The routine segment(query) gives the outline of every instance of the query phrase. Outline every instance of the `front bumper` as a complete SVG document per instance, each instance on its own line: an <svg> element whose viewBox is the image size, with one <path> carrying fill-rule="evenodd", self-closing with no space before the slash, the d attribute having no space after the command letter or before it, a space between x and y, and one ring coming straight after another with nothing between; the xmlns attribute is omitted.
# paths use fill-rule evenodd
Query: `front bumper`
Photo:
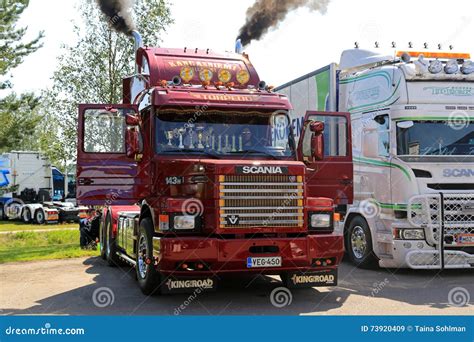
<svg viewBox="0 0 474 342"><path fill-rule="evenodd" d="M226 239L199 237L162 238L154 237L153 242L155 264L162 274L208 276L222 273L245 272L243 273L253 272L269 274L279 274L292 271L305 272L336 268L343 256L343 235L309 235L304 237L292 238L264 238L242 239ZM247 257L270 257L279 255L282 259L281 267L255 268L247 268ZM197 262L204 262L209 268L202 270L187 271L179 269L179 265L184 262L188 263ZM271 253L252 253L250 249L267 246L276 247L278 251ZM315 265L315 259L324 259L332 258L331 265L319 266Z"/></svg>
<svg viewBox="0 0 474 342"><path fill-rule="evenodd" d="M385 267L406 267L414 269L442 269L441 254L439 250L429 245L424 241L418 240L395 240L393 243L393 259L381 259L380 266ZM454 250L446 248L444 251L444 269L464 269L469 268L474 269L474 255L460 250Z"/></svg>

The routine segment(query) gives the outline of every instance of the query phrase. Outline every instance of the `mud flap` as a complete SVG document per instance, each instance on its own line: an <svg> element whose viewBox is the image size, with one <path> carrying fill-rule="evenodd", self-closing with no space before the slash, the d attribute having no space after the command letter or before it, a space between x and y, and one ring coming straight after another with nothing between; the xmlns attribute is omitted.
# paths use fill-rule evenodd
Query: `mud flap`
<svg viewBox="0 0 474 342"><path fill-rule="evenodd" d="M285 286L289 288L303 288L325 286L337 286L337 269L330 269L326 270L306 272L290 272L285 275L282 279Z"/></svg>
<svg viewBox="0 0 474 342"><path fill-rule="evenodd" d="M214 277L181 277L169 276L162 282L161 289L161 294L192 293L199 294L203 292L212 292L216 291L217 287L217 279Z"/></svg>

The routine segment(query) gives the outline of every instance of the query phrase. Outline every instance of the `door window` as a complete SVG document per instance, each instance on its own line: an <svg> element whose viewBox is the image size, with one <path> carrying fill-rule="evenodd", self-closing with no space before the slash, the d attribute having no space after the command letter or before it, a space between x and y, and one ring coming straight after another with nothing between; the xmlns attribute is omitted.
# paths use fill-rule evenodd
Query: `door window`
<svg viewBox="0 0 474 342"><path fill-rule="evenodd" d="M125 153L125 144L124 140L125 132L125 116L122 110L113 110L109 111L104 109L87 109L84 114L84 132L83 147L85 152L90 153Z"/></svg>
<svg viewBox="0 0 474 342"><path fill-rule="evenodd" d="M378 125L377 128L379 138L378 139L378 154L381 156L388 157L390 150L390 121L388 115L381 115L374 118Z"/></svg>

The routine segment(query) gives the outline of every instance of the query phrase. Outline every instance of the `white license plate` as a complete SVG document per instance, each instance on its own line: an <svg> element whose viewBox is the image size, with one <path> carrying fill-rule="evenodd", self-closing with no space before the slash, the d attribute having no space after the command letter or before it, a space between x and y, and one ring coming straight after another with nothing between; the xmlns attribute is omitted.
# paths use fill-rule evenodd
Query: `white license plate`
<svg viewBox="0 0 474 342"><path fill-rule="evenodd" d="M277 256L275 257L248 257L247 260L247 268L272 267L281 267L282 263L282 261L281 257Z"/></svg>

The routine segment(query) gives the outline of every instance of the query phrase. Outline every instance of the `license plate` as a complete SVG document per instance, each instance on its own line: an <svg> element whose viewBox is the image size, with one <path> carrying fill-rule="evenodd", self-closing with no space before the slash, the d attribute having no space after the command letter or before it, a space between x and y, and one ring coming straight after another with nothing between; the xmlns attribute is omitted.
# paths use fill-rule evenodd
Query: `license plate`
<svg viewBox="0 0 474 342"><path fill-rule="evenodd" d="M282 263L282 261L281 257L277 256L275 257L248 257L247 260L247 268L254 268L273 267L281 267Z"/></svg>
<svg viewBox="0 0 474 342"><path fill-rule="evenodd" d="M461 234L457 235L457 244L462 245L474 245L474 234Z"/></svg>

